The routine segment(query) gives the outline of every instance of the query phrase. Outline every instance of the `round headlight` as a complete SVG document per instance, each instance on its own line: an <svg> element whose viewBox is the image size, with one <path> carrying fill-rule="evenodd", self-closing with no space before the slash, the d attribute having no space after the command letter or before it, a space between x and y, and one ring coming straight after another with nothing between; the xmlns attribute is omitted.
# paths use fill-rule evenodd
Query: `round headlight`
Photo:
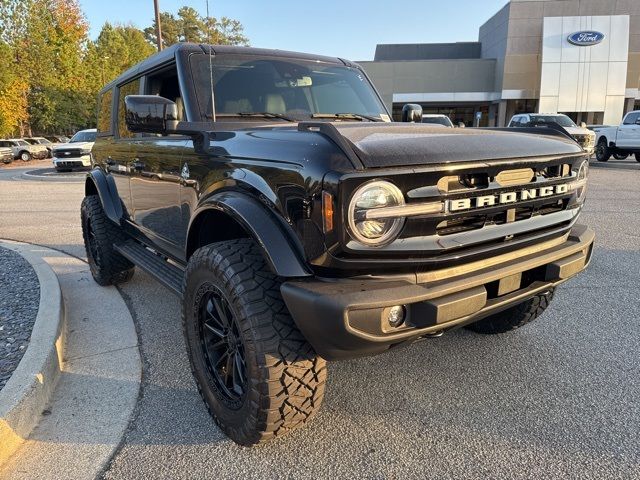
<svg viewBox="0 0 640 480"><path fill-rule="evenodd" d="M578 187L576 193L578 202L583 202L586 196L587 186L587 182L589 166L589 160L584 160L580 166L577 173L576 180Z"/></svg>
<svg viewBox="0 0 640 480"><path fill-rule="evenodd" d="M348 212L348 220L351 233L356 240L363 244L371 246L383 246L393 241L400 232L404 224L405 219L401 217L395 217L371 219L367 219L367 212L376 209L401 206L405 204L402 192L392 183L385 181L373 181L363 185L356 190L350 202Z"/></svg>

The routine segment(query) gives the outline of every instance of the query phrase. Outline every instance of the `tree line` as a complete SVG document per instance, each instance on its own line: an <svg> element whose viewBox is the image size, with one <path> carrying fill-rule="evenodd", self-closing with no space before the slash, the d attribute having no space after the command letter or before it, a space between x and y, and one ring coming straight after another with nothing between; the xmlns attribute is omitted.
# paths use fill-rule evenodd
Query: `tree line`
<svg viewBox="0 0 640 480"><path fill-rule="evenodd" d="M96 126L96 97L100 89L127 69L154 53L156 49L155 21L147 28L141 30L131 25L104 24L97 38L93 41L89 36L89 26L78 0L0 0L0 137L71 133L79 129ZM229 18L203 17L192 7L182 7L176 15L166 12L160 13L164 47L183 41L218 44L249 45L241 23Z"/></svg>

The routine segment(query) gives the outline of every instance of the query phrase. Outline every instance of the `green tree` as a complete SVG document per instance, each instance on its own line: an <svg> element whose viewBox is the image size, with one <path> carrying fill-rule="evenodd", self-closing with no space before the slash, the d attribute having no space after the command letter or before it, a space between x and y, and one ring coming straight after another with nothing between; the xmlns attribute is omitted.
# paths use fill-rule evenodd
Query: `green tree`
<svg viewBox="0 0 640 480"><path fill-rule="evenodd" d="M131 26L113 25L105 23L97 39L88 46L85 61L85 69L87 73L87 79L93 92L97 94L100 88L128 69L154 53L155 49L146 40L141 31Z"/></svg>
<svg viewBox="0 0 640 480"><path fill-rule="evenodd" d="M193 7L183 7L178 10L177 16L164 11L160 14L161 19L163 43L165 47L181 42L239 45L249 46L248 38L244 34L244 27L239 21L224 17L217 19L213 17L202 17ZM146 40L153 45L157 45L156 28L156 23L154 19L153 25L144 29Z"/></svg>
<svg viewBox="0 0 640 480"><path fill-rule="evenodd" d="M31 129L38 133L53 131L70 131L83 126L85 119L73 112L65 115L64 108L76 104L86 91L86 82L83 70L83 58L88 40L88 26L77 0L26 0L29 4L25 37L19 40L17 47L20 52L18 71L29 83L28 103Z"/></svg>

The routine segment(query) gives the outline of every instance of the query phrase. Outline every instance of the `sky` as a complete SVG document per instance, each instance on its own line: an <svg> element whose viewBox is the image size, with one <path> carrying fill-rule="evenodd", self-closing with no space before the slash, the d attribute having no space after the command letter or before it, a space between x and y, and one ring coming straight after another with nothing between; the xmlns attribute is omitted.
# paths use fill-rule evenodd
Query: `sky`
<svg viewBox="0 0 640 480"><path fill-rule="evenodd" d="M477 41L479 26L506 4L506 0L300 0L210 0L210 14L215 17L226 16L240 21L245 26L245 33L253 47L273 48L340 57L355 60L372 60L377 43L423 43ZM105 21L112 23L129 24L142 28L151 25L154 15L153 0L79 0L90 24L91 38L96 38ZM205 14L206 0L159 0L161 10L175 13L181 6L190 6Z"/></svg>

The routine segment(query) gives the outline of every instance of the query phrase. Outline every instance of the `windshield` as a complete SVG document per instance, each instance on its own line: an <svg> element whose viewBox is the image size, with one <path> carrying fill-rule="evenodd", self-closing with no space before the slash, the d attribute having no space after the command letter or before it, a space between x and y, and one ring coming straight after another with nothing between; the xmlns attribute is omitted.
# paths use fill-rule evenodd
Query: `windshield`
<svg viewBox="0 0 640 480"><path fill-rule="evenodd" d="M568 117L564 115L531 115L531 123L536 124L554 123L559 125L563 127L576 127L576 124Z"/></svg>
<svg viewBox="0 0 640 480"><path fill-rule="evenodd" d="M38 144L37 140L33 139L25 139L26 142L32 145L34 145Z"/></svg>
<svg viewBox="0 0 640 480"><path fill-rule="evenodd" d="M29 143L23 140L19 140L15 142L16 145L21 146L26 146L30 145Z"/></svg>
<svg viewBox="0 0 640 480"><path fill-rule="evenodd" d="M452 127L453 125L451 121L448 117L423 117L422 119L422 123L437 124L442 125L448 127Z"/></svg>
<svg viewBox="0 0 640 480"><path fill-rule="evenodd" d="M318 61L247 55L219 55L212 57L215 110L217 116L235 116L239 113L276 114L298 120L309 120L315 114L354 114L365 117L373 117L377 120L389 120L386 110L367 79L359 69ZM200 109L204 120L212 120L210 58L206 55L193 55L191 61Z"/></svg>
<svg viewBox="0 0 640 480"><path fill-rule="evenodd" d="M70 143L89 142L95 142L96 138L96 132L81 131L77 133L71 138Z"/></svg>

